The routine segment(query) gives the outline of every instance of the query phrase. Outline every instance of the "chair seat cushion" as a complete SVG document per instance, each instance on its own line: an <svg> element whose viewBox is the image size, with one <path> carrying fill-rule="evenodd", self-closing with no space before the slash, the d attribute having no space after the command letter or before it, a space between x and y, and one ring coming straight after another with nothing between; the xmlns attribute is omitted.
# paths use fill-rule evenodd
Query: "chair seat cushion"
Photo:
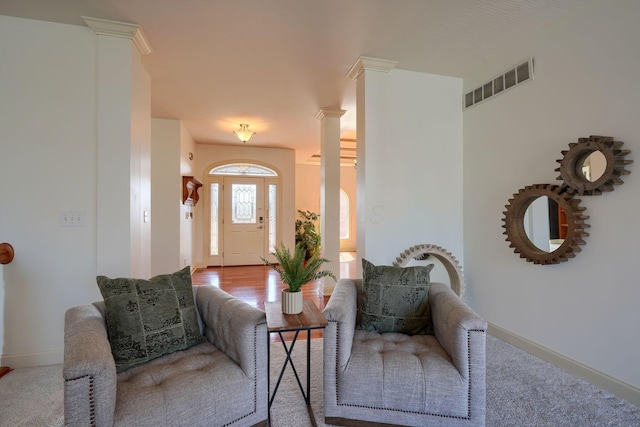
<svg viewBox="0 0 640 427"><path fill-rule="evenodd" d="M208 342L155 359L143 365L134 367L117 375L117 388L115 425L138 426L202 426L225 425L253 413L256 406L256 382L250 378L227 356L213 345Z"/></svg>
<svg viewBox="0 0 640 427"><path fill-rule="evenodd" d="M468 417L469 406L468 402L469 382L455 368L450 358L433 335L408 335L397 333L380 333L356 330L350 359L338 381L338 404L417 413L421 412L451 417Z"/></svg>

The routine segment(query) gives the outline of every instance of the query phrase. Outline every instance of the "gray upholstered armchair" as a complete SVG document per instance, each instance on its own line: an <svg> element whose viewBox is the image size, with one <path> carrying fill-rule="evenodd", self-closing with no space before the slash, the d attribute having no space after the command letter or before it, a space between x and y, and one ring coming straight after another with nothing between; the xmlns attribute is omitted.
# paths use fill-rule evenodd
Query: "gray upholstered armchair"
<svg viewBox="0 0 640 427"><path fill-rule="evenodd" d="M207 341L185 350L165 355L117 374L107 335L105 320L105 304L101 302L69 309L65 315L64 382L65 426L243 426L265 425L267 417L267 332L264 312L251 306L212 286L193 287L200 328Z"/></svg>
<svg viewBox="0 0 640 427"><path fill-rule="evenodd" d="M442 426L485 426L485 333L488 324L479 317L445 284L435 283L430 284L428 298L435 335L407 335L393 332L380 333L356 329L357 313L362 291L362 280L340 279L324 311L330 325L325 329L324 348L324 400L325 422L329 424L362 426L367 425Z"/></svg>

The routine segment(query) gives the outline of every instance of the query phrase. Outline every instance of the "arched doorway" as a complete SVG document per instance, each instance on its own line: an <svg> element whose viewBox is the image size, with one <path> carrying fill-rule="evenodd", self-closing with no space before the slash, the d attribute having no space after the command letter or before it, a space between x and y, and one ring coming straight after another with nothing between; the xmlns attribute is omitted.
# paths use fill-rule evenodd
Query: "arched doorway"
<svg viewBox="0 0 640 427"><path fill-rule="evenodd" d="M277 226L280 220L280 175L273 167L253 162L235 162L211 166L208 172L206 182L207 201L206 210L205 232L206 264L212 266L253 265L262 264L262 258L269 258L280 237L280 231Z"/></svg>

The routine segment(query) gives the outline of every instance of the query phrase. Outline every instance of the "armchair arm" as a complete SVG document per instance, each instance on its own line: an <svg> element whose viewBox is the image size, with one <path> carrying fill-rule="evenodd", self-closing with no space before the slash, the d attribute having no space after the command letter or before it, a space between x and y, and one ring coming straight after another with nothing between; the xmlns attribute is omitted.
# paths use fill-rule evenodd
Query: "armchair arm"
<svg viewBox="0 0 640 427"><path fill-rule="evenodd" d="M114 419L117 381L116 376L116 369L108 338L104 314L96 304L69 308L65 314L63 379L64 377L64 413L66 426L112 426Z"/></svg>
<svg viewBox="0 0 640 427"><path fill-rule="evenodd" d="M324 333L324 349L325 361L329 355L334 366L337 364L341 369L345 367L350 357L354 334L355 333L357 313L357 295L358 283L362 279L340 279L336 284L335 288L323 312L329 323Z"/></svg>
<svg viewBox="0 0 640 427"><path fill-rule="evenodd" d="M264 311L254 307L213 286L204 285L196 287L196 306L203 324L203 334L206 339L226 354L241 367L247 376L252 379L267 377L267 348L268 342L266 322L266 316Z"/></svg>
<svg viewBox="0 0 640 427"><path fill-rule="evenodd" d="M459 372L466 377L470 369L468 361L472 360L472 364L479 363L479 366L484 366L487 322L481 318L456 295L448 285L434 282L430 285L429 300L434 331L436 337L443 348L448 353Z"/></svg>

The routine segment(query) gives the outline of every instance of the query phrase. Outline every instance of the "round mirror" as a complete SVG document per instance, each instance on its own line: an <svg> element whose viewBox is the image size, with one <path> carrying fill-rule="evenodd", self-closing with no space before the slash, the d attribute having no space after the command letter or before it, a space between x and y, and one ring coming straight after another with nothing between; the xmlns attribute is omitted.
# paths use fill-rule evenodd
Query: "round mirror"
<svg viewBox="0 0 640 427"><path fill-rule="evenodd" d="M569 143L570 150L562 151L563 158L556 161L561 165L555 170L561 173L557 180L563 180L568 192L583 195L599 195L605 192L613 191L615 185L623 184L621 177L630 173L624 166L633 162L624 158L631 151L622 149L623 141L614 141L613 137L591 136L587 138L579 138L579 143Z"/></svg>
<svg viewBox="0 0 640 427"><path fill-rule="evenodd" d="M602 177L605 171L607 163L606 159L604 155L601 151L594 151L586 157L580 167L580 171L583 175L585 179L591 182L595 182Z"/></svg>
<svg viewBox="0 0 640 427"><path fill-rule="evenodd" d="M532 199L524 214L524 230L527 237L535 247L544 252L551 253L560 247L566 238L567 226L566 216L563 209L553 199L546 196L541 196Z"/></svg>
<svg viewBox="0 0 640 427"><path fill-rule="evenodd" d="M510 199L503 217L506 239L510 243L510 247L523 258L536 264L555 264L566 261L580 251L580 246L586 243L583 238L589 235L584 229L590 226L585 222L588 216L584 215L585 208L580 206L580 199L575 198L568 192L558 185L546 184L536 184L522 189ZM557 227L557 232L552 231L552 226ZM555 212L555 217L551 213Z"/></svg>

